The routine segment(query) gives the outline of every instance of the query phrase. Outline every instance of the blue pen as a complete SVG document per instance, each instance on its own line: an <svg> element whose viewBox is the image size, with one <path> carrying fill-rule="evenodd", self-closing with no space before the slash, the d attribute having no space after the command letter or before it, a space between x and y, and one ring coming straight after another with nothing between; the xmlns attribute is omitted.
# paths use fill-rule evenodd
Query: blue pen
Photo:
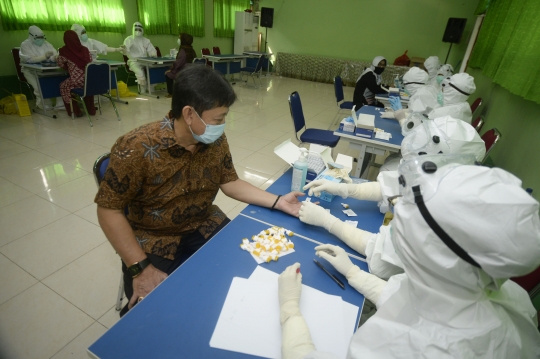
<svg viewBox="0 0 540 359"><path fill-rule="evenodd" d="M343 283L336 277L325 269L317 260L313 259L313 260L318 267L320 268L327 274L343 289L345 289L345 287Z"/></svg>

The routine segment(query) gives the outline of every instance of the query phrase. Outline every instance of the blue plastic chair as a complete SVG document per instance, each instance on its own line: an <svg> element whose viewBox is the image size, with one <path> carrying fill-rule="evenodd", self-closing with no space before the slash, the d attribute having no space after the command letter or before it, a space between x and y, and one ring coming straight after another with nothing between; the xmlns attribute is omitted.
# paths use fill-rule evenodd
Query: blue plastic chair
<svg viewBox="0 0 540 359"><path fill-rule="evenodd" d="M240 73L241 79L245 74L246 76L251 75L252 77L254 86L255 86L255 82L254 77L257 76L259 80L260 84L260 86L262 86L261 77L262 73L262 69L264 60L264 56L260 56L258 60L255 68L251 67L246 67L240 68ZM247 79L245 82L247 83Z"/></svg>
<svg viewBox="0 0 540 359"><path fill-rule="evenodd" d="M86 65L85 72L85 77L84 88L76 88L71 90L71 95L70 104L72 112L72 119L74 119L74 115L72 101L74 100L81 104L89 120L90 126L94 127L92 121L82 97L91 96L98 96L98 106L101 115L101 103L100 96L103 96L109 99L116 113L119 122L121 120L113 99L110 94L111 72L110 67L108 63L90 63Z"/></svg>
<svg viewBox="0 0 540 359"><path fill-rule="evenodd" d="M353 102L351 101L344 101L344 97L342 80L340 76L336 76L334 79L334 86L336 101L338 109L338 111L332 122L332 123L329 128L333 126L334 125L336 121L336 117L338 117L340 112L344 110L347 110L350 114L350 110L352 110L353 106Z"/></svg>
<svg viewBox="0 0 540 359"><path fill-rule="evenodd" d="M289 97L289 105L295 131L296 139L301 143L312 143L327 146L333 148L338 144L340 137L334 135L332 131L320 129L308 129L306 126L299 94L295 90ZM305 130L298 139L298 133L303 127Z"/></svg>

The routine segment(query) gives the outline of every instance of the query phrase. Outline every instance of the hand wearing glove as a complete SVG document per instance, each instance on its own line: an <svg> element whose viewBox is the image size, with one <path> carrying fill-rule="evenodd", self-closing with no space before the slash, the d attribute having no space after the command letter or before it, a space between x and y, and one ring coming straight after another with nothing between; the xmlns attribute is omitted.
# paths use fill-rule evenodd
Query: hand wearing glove
<svg viewBox="0 0 540 359"><path fill-rule="evenodd" d="M381 118L394 119L395 117L394 111L387 111L381 114Z"/></svg>
<svg viewBox="0 0 540 359"><path fill-rule="evenodd" d="M157 58L157 53L153 53L149 56L152 58Z"/></svg>
<svg viewBox="0 0 540 359"><path fill-rule="evenodd" d="M341 274L345 275L350 285L366 297L367 299L376 304L387 282L373 275L363 271L357 266L353 265L345 251L345 250L337 246L326 244L315 247L316 255L326 260L336 268Z"/></svg>
<svg viewBox="0 0 540 359"><path fill-rule="evenodd" d="M408 116L408 111L403 109L401 109L394 112L394 114L395 118L399 121L403 120L404 119Z"/></svg>
<svg viewBox="0 0 540 359"><path fill-rule="evenodd" d="M120 45L117 49L117 51L123 53L121 54L127 55L127 49L125 45Z"/></svg>
<svg viewBox="0 0 540 359"><path fill-rule="evenodd" d="M302 206L299 213L299 217L302 222L322 227L324 228L337 237L350 247L364 256L368 240L373 234L354 227L343 222L328 212L322 207L309 202L303 202Z"/></svg>
<svg viewBox="0 0 540 359"><path fill-rule="evenodd" d="M343 198L351 197L359 200L380 201L382 200L382 196L380 186L380 184L376 182L369 182L358 184L353 184L337 183L325 180L317 180L311 182L302 189L309 190L308 195L313 196L320 196L321 191L325 191L335 195L339 195Z"/></svg>
<svg viewBox="0 0 540 359"><path fill-rule="evenodd" d="M48 58L45 56L38 56L31 58L29 62L30 63L37 63L45 61Z"/></svg>
<svg viewBox="0 0 540 359"><path fill-rule="evenodd" d="M399 97L389 96L389 101L392 108L395 111L402 109L402 106L401 101Z"/></svg>
<svg viewBox="0 0 540 359"><path fill-rule="evenodd" d="M54 52L52 51L48 51L45 53L45 57L48 58L49 58L54 55Z"/></svg>
<svg viewBox="0 0 540 359"><path fill-rule="evenodd" d="M300 312L299 306L302 284L301 285L302 276L300 272L300 263L296 263L284 269L286 270L278 277L278 286L280 309L280 320L282 327L282 355L283 359L302 358L315 350L308 327Z"/></svg>
<svg viewBox="0 0 540 359"><path fill-rule="evenodd" d="M50 62L55 62L57 61L57 57L58 56L54 55L48 58L49 63Z"/></svg>

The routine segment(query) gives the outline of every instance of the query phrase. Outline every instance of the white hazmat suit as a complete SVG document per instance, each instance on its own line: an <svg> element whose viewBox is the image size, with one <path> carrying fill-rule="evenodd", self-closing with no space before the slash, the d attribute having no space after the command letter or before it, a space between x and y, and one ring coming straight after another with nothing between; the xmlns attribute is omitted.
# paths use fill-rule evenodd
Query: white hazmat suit
<svg viewBox="0 0 540 359"><path fill-rule="evenodd" d="M321 207L311 203L303 202L299 215L300 220L306 223L323 227L336 236L354 250L366 256L371 273L385 279L402 272L402 265L394 250L391 240L392 222L387 226L381 226L378 233L371 233L346 224L326 211ZM444 117L432 121L428 120L405 137L402 144L404 160L408 160L425 155L444 154L451 154L472 155L473 161L481 161L485 154L485 144L473 127L465 122L448 117ZM383 214L389 210L390 200L400 195L399 180L399 175L397 171L386 171L379 173L376 182L370 182L359 184L344 184L318 180L306 185L305 189L309 189L309 195L317 194L324 191L345 197L350 197L361 200L377 201Z"/></svg>
<svg viewBox="0 0 540 359"><path fill-rule="evenodd" d="M441 107L435 109L427 115L431 119L449 115L453 117L464 121L470 124L472 120L472 114L470 106L467 102L468 97L476 91L476 88L473 77L465 73L459 73L452 76L449 80L447 79L442 82L442 93L439 93L439 100L443 99Z"/></svg>
<svg viewBox="0 0 540 359"><path fill-rule="evenodd" d="M430 56L425 60L424 65L424 66L429 75L429 77L428 84L432 84L436 79L437 74L439 69L441 65L439 58L436 56Z"/></svg>
<svg viewBox="0 0 540 359"><path fill-rule="evenodd" d="M124 41L124 45L129 59L128 61L128 65L131 71L135 73L141 93L146 92L147 86L147 81L144 69L144 66L137 62L137 58L146 57L157 57L157 51L148 38L144 37L144 30L142 24L138 22L134 22L132 30L132 35L127 37Z"/></svg>
<svg viewBox="0 0 540 359"><path fill-rule="evenodd" d="M86 30L84 26L79 24L72 24L71 30L75 31L79 37L81 44L89 50L93 50L97 51L97 54L102 54L106 55L109 52L123 52L123 44L121 47L115 48L110 47L103 43L97 40L88 38Z"/></svg>
<svg viewBox="0 0 540 359"><path fill-rule="evenodd" d="M366 288L358 280L360 269L352 264L339 247L328 245L316 247L316 254L326 259L351 281L357 280L353 287L358 288L368 298L376 299L378 311L354 334L349 347L348 358L363 358L538 358L540 354L540 335L537 329L536 312L526 292L509 278L524 275L533 271L540 263L540 233L539 204L521 188L521 180L502 169L465 165L469 160L453 156L433 155L419 157L400 166L403 199L396 205L392 240L405 272L391 277L387 283L364 272L362 281L369 284ZM282 319L282 352L284 358L318 357L327 359L332 356L314 352L308 328L300 313L291 310L295 300L288 294L293 292L295 273L288 268L280 277L279 291ZM334 251L335 258L324 251ZM301 286L301 276L297 283Z"/></svg>
<svg viewBox="0 0 540 359"><path fill-rule="evenodd" d="M55 62L58 55L57 51L50 43L46 41L44 33L39 27L33 25L29 27L29 34L27 39L21 43L19 54L21 63L39 63L47 61ZM42 109L44 108L43 101L38 90L38 78L34 73L23 67L21 70L28 82L33 87L36 100L36 106ZM50 99L47 99L45 107L51 108ZM60 104L64 103L60 100Z"/></svg>
<svg viewBox="0 0 540 359"><path fill-rule="evenodd" d="M433 86L439 91L441 90L443 80L449 78L454 74L454 70L452 66L453 65L447 64L441 66L437 73L437 76L434 83L430 84Z"/></svg>

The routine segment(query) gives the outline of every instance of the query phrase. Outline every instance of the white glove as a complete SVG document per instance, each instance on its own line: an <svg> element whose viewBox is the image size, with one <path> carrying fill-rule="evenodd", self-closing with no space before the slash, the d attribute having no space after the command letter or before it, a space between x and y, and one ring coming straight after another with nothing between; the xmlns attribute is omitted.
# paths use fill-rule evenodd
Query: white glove
<svg viewBox="0 0 540 359"><path fill-rule="evenodd" d="M117 49L117 51L123 53L121 54L127 55L127 51L128 53L126 46L124 45L120 45Z"/></svg>
<svg viewBox="0 0 540 359"><path fill-rule="evenodd" d="M45 61L48 58L45 56L38 56L34 57L30 59L30 63L36 63Z"/></svg>
<svg viewBox="0 0 540 359"><path fill-rule="evenodd" d="M373 275L363 271L357 266L353 265L348 256L342 248L328 244L315 247L316 251L316 255L327 260L331 264L341 273L345 275L350 285L366 297L367 299L376 304L387 282ZM334 256L330 255L327 251L336 255Z"/></svg>
<svg viewBox="0 0 540 359"><path fill-rule="evenodd" d="M322 207L311 202L306 202L304 201L299 211L299 218L302 222L313 225L325 228L328 232L332 227L339 219L332 215L328 212Z"/></svg>
<svg viewBox="0 0 540 359"><path fill-rule="evenodd" d="M157 58L157 53L154 53L149 56L152 58Z"/></svg>
<svg viewBox="0 0 540 359"><path fill-rule="evenodd" d="M301 358L315 350L307 325L300 312L299 305L302 284L301 283L302 276L299 271L300 267L300 263L296 263L284 269L286 270L278 277L278 285L280 308L280 321L282 325L282 356L284 359Z"/></svg>
<svg viewBox="0 0 540 359"><path fill-rule="evenodd" d="M303 202L299 212L299 219L305 223L322 227L329 231L349 246L360 254L365 255L366 246L369 239L373 234L354 227L343 222L328 212L322 207L309 202Z"/></svg>
<svg viewBox="0 0 540 359"><path fill-rule="evenodd" d="M348 196L359 200L363 200L379 202L383 199L381 191L381 187L379 183L375 181L376 182L366 182L359 184L347 184L348 192Z"/></svg>
<svg viewBox="0 0 540 359"><path fill-rule="evenodd" d="M381 118L394 119L395 117L394 112L392 111L387 111L381 114Z"/></svg>
<svg viewBox="0 0 540 359"><path fill-rule="evenodd" d="M45 53L45 57L48 58L49 58L54 55L54 52L52 51L48 51Z"/></svg>
<svg viewBox="0 0 540 359"><path fill-rule="evenodd" d="M315 193L315 196L319 197L321 192L324 191L336 195L338 195L346 199L348 195L348 190L346 184L332 182L327 180L315 180L304 186L303 190L309 189L308 195L312 197Z"/></svg>
<svg viewBox="0 0 540 359"><path fill-rule="evenodd" d="M52 56L47 59L51 62L56 62L57 58L57 56L55 55Z"/></svg>
<svg viewBox="0 0 540 359"><path fill-rule="evenodd" d="M326 260L337 270L343 275L347 275L350 269L354 266L345 250L341 247L329 244L320 245L315 247L316 255Z"/></svg>
<svg viewBox="0 0 540 359"><path fill-rule="evenodd" d="M395 117L401 124L401 120L402 120L408 117L408 111L404 109L401 109L394 112Z"/></svg>

